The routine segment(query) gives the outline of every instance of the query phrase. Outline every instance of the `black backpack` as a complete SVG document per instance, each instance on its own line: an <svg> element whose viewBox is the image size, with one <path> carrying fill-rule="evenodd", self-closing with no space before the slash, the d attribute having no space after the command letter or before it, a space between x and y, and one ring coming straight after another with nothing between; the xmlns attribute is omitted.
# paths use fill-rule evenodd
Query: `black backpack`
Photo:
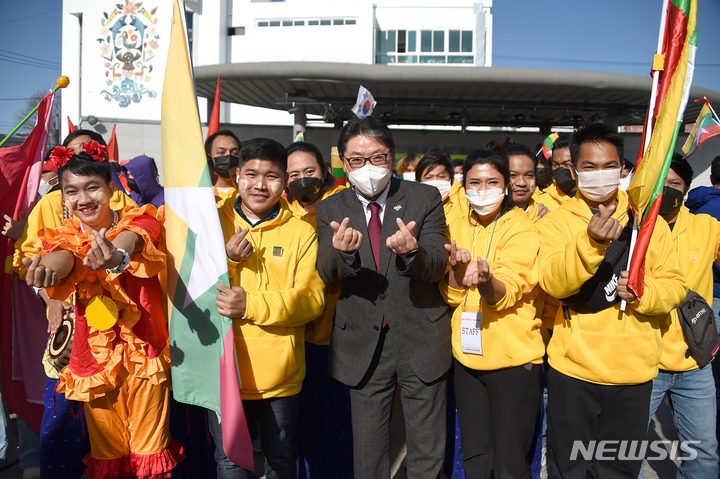
<svg viewBox="0 0 720 479"><path fill-rule="evenodd" d="M693 357L701 368L705 366L712 361L720 350L720 339L716 329L714 313L711 307L704 298L694 291L689 291L684 302L677 309L680 323L689 348L686 352L685 357Z"/></svg>

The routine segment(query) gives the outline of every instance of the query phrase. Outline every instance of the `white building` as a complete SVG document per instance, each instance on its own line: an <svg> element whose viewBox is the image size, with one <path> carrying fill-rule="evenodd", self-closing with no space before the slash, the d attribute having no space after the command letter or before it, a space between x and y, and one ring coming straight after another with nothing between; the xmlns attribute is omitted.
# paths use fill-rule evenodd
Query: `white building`
<svg viewBox="0 0 720 479"><path fill-rule="evenodd" d="M242 140L263 135L288 144L296 131L308 127L308 139L327 152L337 139L338 127L349 117L360 83L369 89L378 101L377 113L394 128L399 153L420 152L439 147L460 156L501 135L496 128L510 127L514 139L532 147L557 127L573 128L598 118L617 126L638 125L650 97L650 80L646 77L599 72L492 67L493 21L491 0L274 0L184 0L195 72L201 121L206 123L219 72L222 76L221 125L234 130ZM62 93L62 115L77 125L94 129L108 138L115 123L121 160L145 153L161 162L160 109L172 10L172 0L63 0L63 46L62 71L72 82ZM707 183L707 169L719 149L710 141L691 157L701 184ZM626 130L626 158L635 159L640 141L640 134ZM720 93L694 87L691 96L720 103ZM685 114L686 123L696 119L700 106L691 102Z"/></svg>
<svg viewBox="0 0 720 479"><path fill-rule="evenodd" d="M370 0L276 1L240 0L186 0L187 22L194 66L231 63L299 61L343 63L441 66L451 68L492 65L492 0L477 2L466 0L434 1ZM172 3L167 0L145 0L139 6L128 0L64 0L63 5L63 73L71 78L70 87L63 92L62 114L75 124L94 129L107 136L116 123L121 158L129 158L145 153L160 160L160 105ZM293 116L284 111L222 103L221 124L293 125ZM207 100L199 97L200 120L206 121L208 113Z"/></svg>

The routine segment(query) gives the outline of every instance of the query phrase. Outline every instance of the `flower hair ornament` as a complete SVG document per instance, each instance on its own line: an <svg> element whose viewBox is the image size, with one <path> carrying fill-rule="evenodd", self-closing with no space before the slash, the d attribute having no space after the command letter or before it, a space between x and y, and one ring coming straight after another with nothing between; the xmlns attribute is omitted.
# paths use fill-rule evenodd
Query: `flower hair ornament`
<svg viewBox="0 0 720 479"><path fill-rule="evenodd" d="M107 147L94 140L90 140L83 144L83 151L91 156L93 160L100 162L105 162L107 155Z"/></svg>
<svg viewBox="0 0 720 479"><path fill-rule="evenodd" d="M56 171L63 167L75 154L75 150L61 145L57 145L51 152L49 161L47 162L50 163L55 167Z"/></svg>

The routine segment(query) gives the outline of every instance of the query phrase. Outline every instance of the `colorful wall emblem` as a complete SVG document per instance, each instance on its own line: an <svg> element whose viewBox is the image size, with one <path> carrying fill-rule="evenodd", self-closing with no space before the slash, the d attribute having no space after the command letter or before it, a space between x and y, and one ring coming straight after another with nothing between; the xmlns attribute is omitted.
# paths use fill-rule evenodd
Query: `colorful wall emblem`
<svg viewBox="0 0 720 479"><path fill-rule="evenodd" d="M112 86L111 91L104 90L100 93L108 102L117 101L120 107L126 107L132 103L139 103L145 94L149 98L156 98L158 93L147 88L146 84L151 80L153 69L152 61L159 46L160 36L157 32L156 7L149 11L143 7L143 2L134 3L126 0L124 4L116 3L116 8L109 13L103 12L104 18L101 19L101 38L97 38L102 56L106 61L104 65L107 86Z"/></svg>

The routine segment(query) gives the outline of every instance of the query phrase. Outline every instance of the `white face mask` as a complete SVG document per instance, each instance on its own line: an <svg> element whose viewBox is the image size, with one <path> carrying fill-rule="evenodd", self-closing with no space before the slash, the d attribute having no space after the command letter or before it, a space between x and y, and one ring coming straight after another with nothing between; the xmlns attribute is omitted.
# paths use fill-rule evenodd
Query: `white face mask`
<svg viewBox="0 0 720 479"><path fill-rule="evenodd" d="M486 190L466 190L466 196L469 203L480 216L486 216L494 212L503 200L505 196L505 191L499 187Z"/></svg>
<svg viewBox="0 0 720 479"><path fill-rule="evenodd" d="M634 177L634 171L635 170L631 171L627 177L621 179L620 185L619 186L619 190L626 192L629 187L631 182Z"/></svg>
<svg viewBox="0 0 720 479"><path fill-rule="evenodd" d="M386 188L393 171L389 168L375 166L370 164L367 164L361 168L356 170L349 170L348 177L350 181L360 193L367 197L373 197Z"/></svg>
<svg viewBox="0 0 720 479"><path fill-rule="evenodd" d="M414 171L406 171L402 176L404 180L414 182L416 181L416 176Z"/></svg>
<svg viewBox="0 0 720 479"><path fill-rule="evenodd" d="M42 196L43 196L50 192L55 185L51 185L49 181L41 180L39 186L38 193ZM57 176L53 178L50 181L57 179Z"/></svg>
<svg viewBox="0 0 720 479"><path fill-rule="evenodd" d="M463 174L461 173L457 173L459 174L455 174L454 177L455 181L459 182L462 186L463 180Z"/></svg>
<svg viewBox="0 0 720 479"><path fill-rule="evenodd" d="M425 184L436 187L439 191L443 199L448 195L451 190L451 182L444 180L431 180L423 183Z"/></svg>
<svg viewBox="0 0 720 479"><path fill-rule="evenodd" d="M600 170L585 172L577 172L578 180L578 188L584 196L596 202L604 202L613 196L616 192L621 182L621 168L609 170Z"/></svg>

